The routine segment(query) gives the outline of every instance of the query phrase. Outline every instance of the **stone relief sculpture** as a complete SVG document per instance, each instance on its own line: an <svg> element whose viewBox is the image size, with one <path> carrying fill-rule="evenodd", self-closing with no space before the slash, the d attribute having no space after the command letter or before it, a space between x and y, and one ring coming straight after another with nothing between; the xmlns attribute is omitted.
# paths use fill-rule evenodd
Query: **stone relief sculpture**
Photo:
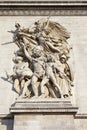
<svg viewBox="0 0 87 130"><path fill-rule="evenodd" d="M18 47L19 49L13 54L15 55L13 59L14 64L15 64L13 68L13 74L11 75L10 76L7 72L7 76L8 80L12 81L14 88L14 89L19 95L19 97L24 98L65 98L73 95L72 94L71 88L73 85L73 76L72 72L68 63L68 59L70 58L70 52L72 48L67 41L68 38L70 38L70 35L65 28L58 23L49 20L49 18L47 19L41 19L35 22L33 27L31 28L22 28L20 24L16 22L15 26L16 30L12 33L14 34L13 40Z"/></svg>

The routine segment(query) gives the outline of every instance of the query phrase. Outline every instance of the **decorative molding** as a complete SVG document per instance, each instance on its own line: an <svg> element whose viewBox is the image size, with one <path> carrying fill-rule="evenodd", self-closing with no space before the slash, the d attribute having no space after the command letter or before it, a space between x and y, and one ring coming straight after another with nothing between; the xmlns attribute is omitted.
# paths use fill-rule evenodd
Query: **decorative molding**
<svg viewBox="0 0 87 130"><path fill-rule="evenodd" d="M41 15L45 16L49 15L54 16L86 16L87 14L87 1L85 0L82 1L78 0L77 1L73 0L74 1L70 0L60 0L62 1L56 0L35 0L37 1L33 0L28 0L24 1L24 0L19 1L21 0L16 1L12 0L1 0L0 3L0 16L41 16Z"/></svg>
<svg viewBox="0 0 87 130"><path fill-rule="evenodd" d="M70 100L62 99L64 100L54 99L47 99L49 100L45 99L39 99L41 100L36 99L38 100L18 100L11 106L10 111L12 114L17 113L15 114L24 113L33 113L31 112L36 113L47 113L45 112L50 113L66 113L71 114L72 112L74 116L77 112L78 108L77 106L72 106L71 102Z"/></svg>
<svg viewBox="0 0 87 130"><path fill-rule="evenodd" d="M61 9L54 9L56 8L52 9L46 9L36 8L38 9L35 8L33 9L0 9L0 16L42 16L40 15L45 16L49 16L47 15L54 16L86 16L87 14L87 9L83 9L85 10L81 9L83 10L79 9L64 9L64 7L61 11Z"/></svg>
<svg viewBox="0 0 87 130"><path fill-rule="evenodd" d="M0 6L86 6L87 5L87 1L85 0L0 0Z"/></svg>
<svg viewBox="0 0 87 130"><path fill-rule="evenodd" d="M85 114L82 113L80 114L81 113L75 115L75 119L87 119L87 113Z"/></svg>
<svg viewBox="0 0 87 130"><path fill-rule="evenodd" d="M11 114L0 114L0 121L4 119L13 119L13 115ZM77 119L87 119L87 114L84 114L81 113L77 114L74 116L76 120Z"/></svg>

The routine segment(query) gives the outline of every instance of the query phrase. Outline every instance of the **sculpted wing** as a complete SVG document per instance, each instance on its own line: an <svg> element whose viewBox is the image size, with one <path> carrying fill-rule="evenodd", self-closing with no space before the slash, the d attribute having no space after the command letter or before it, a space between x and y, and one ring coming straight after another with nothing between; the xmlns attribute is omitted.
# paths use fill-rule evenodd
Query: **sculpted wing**
<svg viewBox="0 0 87 130"><path fill-rule="evenodd" d="M65 40L71 37L70 36L70 35L68 31L62 26L58 23L50 21L49 20L49 24L47 29L48 33L49 36L52 37L56 37L58 39Z"/></svg>

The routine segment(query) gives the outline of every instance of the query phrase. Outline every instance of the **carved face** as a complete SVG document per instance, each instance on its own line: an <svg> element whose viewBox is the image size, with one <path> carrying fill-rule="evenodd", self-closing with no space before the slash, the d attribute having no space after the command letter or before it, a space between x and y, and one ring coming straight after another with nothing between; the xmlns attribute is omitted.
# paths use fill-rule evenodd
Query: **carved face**
<svg viewBox="0 0 87 130"><path fill-rule="evenodd" d="M52 55L48 55L47 57L47 61L50 62L55 62L54 57L53 59Z"/></svg>
<svg viewBox="0 0 87 130"><path fill-rule="evenodd" d="M35 57L40 57L42 54L43 48L40 46L35 47L32 51L33 53L34 58Z"/></svg>
<svg viewBox="0 0 87 130"><path fill-rule="evenodd" d="M35 22L35 24L36 32L40 32L41 29L39 21L37 22Z"/></svg>
<svg viewBox="0 0 87 130"><path fill-rule="evenodd" d="M62 64L65 63L66 63L66 58L62 57L61 56L60 61Z"/></svg>

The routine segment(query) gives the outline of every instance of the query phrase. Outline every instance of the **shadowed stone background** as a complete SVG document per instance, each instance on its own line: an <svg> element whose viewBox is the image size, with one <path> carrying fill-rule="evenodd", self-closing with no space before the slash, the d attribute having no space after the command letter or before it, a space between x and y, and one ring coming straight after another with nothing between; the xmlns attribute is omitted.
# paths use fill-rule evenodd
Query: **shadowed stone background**
<svg viewBox="0 0 87 130"><path fill-rule="evenodd" d="M72 45L73 49L74 69L75 75L75 79L74 83L72 103L78 105L79 109L74 121L75 121L75 126L76 130L87 130L87 16L51 16L50 20L52 20L58 22L66 28L71 34L71 36L69 40L67 41ZM13 43L9 44L3 44L6 43L13 41L12 36L14 36L7 31L13 30L15 29L14 26L16 22L20 23L22 26L27 27L28 27L37 20L41 18L48 18L45 16L1 16L0 19L0 130L12 130L13 124L13 117L9 115L9 109L12 103L14 103L15 99L17 95L16 94L12 89L12 84L11 84L5 80L6 76L5 74L5 70L8 70L11 74L13 65L12 59L14 51L17 50L17 46Z"/></svg>

